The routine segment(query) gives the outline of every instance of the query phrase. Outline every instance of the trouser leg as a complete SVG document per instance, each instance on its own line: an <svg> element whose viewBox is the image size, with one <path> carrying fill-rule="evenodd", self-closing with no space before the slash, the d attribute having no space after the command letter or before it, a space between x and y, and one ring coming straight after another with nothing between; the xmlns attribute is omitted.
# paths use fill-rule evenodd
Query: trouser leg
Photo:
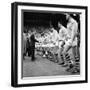
<svg viewBox="0 0 90 90"><path fill-rule="evenodd" d="M74 46L72 49L73 56L74 58L73 59L74 61L72 62L79 61L80 57L79 51L79 47L78 46Z"/></svg>
<svg viewBox="0 0 90 90"><path fill-rule="evenodd" d="M80 47L76 46L76 51L75 58L79 58L80 60L80 53L79 48Z"/></svg>
<svg viewBox="0 0 90 90"><path fill-rule="evenodd" d="M31 54L31 48L29 48L28 51L28 55L30 58Z"/></svg>
<svg viewBox="0 0 90 90"><path fill-rule="evenodd" d="M66 58L65 58L68 52L71 48L71 46L70 45L66 45L64 48L63 52L64 58L64 63L66 60Z"/></svg>
<svg viewBox="0 0 90 90"><path fill-rule="evenodd" d="M70 62L70 56L68 52L71 48L71 45L67 45L67 43L64 47L64 49L62 53L63 57L63 66L68 66L69 63L67 62Z"/></svg>
<svg viewBox="0 0 90 90"><path fill-rule="evenodd" d="M64 58L62 52L63 52L63 48L61 48L63 47L59 48L58 57L58 63L61 64L64 62Z"/></svg>
<svg viewBox="0 0 90 90"><path fill-rule="evenodd" d="M75 46L73 46L72 49L73 58L75 59L75 57L77 54L77 47Z"/></svg>
<svg viewBox="0 0 90 90"><path fill-rule="evenodd" d="M35 49L32 49L31 53L32 51L31 56L31 60L34 61L35 57Z"/></svg>
<svg viewBox="0 0 90 90"><path fill-rule="evenodd" d="M23 60L26 55L26 48L24 46L23 58Z"/></svg>

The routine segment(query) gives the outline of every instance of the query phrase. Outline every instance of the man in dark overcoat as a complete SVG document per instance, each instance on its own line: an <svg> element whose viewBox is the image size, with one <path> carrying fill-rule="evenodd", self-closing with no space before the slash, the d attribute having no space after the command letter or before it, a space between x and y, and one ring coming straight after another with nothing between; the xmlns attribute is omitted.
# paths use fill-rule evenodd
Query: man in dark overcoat
<svg viewBox="0 0 90 90"><path fill-rule="evenodd" d="M36 40L34 34L35 36L35 33L32 33L31 37L30 35L30 46L31 50L30 48L31 56L31 60L34 61L35 59L35 42L39 42L40 41Z"/></svg>

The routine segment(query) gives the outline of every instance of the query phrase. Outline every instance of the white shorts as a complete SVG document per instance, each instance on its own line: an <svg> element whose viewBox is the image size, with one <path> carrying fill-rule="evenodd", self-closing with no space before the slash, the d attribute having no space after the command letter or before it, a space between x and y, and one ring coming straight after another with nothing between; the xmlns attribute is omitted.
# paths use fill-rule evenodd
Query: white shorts
<svg viewBox="0 0 90 90"><path fill-rule="evenodd" d="M72 43L71 39L69 39L66 41L65 42L66 45L75 46L77 46L77 39L76 37Z"/></svg>

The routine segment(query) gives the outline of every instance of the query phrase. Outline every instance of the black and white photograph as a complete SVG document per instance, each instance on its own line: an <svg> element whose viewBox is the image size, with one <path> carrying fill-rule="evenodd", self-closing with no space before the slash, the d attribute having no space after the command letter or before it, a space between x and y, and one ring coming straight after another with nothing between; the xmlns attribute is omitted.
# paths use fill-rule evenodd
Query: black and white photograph
<svg viewBox="0 0 90 90"><path fill-rule="evenodd" d="M80 75L80 37L80 13L66 13L60 12L56 13L50 12L52 13L46 12L34 12L24 11L23 14L23 23L22 34L23 32L22 40L22 60L23 64L22 69L22 77L27 77L44 76L63 75Z"/></svg>
<svg viewBox="0 0 90 90"><path fill-rule="evenodd" d="M15 35L16 33L15 39L17 43L16 48L13 50L16 50L15 55L17 55L16 57L17 61L15 61L16 66L14 67L17 68L15 75L15 77L13 76L18 84L23 84L25 85L39 83L49 83L58 82L62 83L66 82L67 83L71 81L72 82L76 81L77 82L81 82L86 81L86 68L85 64L87 62L86 53L85 55L86 49L86 44L85 46L86 38L86 30L87 32L86 25L86 16L87 12L86 11L86 7L72 6L66 6L60 5L51 5L41 4L42 5L36 4L34 4L14 3L13 8L15 16L15 18L13 15L13 23L15 23ZM18 7L16 8L14 10L14 7Z"/></svg>

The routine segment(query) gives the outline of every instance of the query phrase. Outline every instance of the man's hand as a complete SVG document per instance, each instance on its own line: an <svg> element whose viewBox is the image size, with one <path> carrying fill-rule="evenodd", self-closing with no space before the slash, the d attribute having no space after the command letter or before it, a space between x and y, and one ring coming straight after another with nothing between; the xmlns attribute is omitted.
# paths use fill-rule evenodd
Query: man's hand
<svg viewBox="0 0 90 90"><path fill-rule="evenodd" d="M61 46L62 48L65 44L65 41L62 41Z"/></svg>

